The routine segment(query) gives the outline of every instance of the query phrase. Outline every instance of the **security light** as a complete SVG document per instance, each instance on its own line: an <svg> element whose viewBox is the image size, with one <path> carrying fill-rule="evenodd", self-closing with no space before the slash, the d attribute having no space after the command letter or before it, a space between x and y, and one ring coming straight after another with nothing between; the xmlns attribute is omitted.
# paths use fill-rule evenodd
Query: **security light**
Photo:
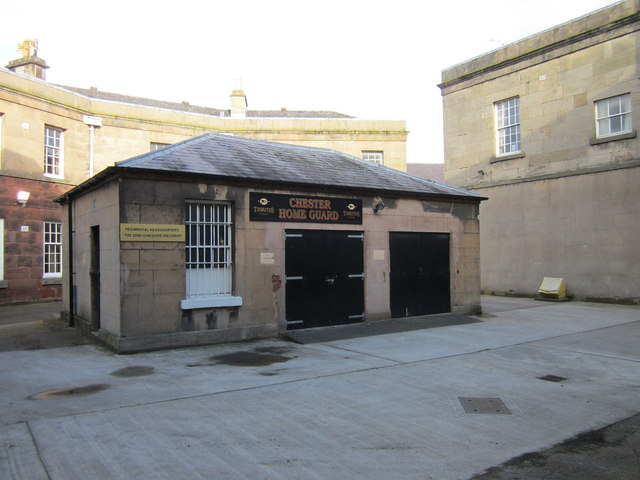
<svg viewBox="0 0 640 480"><path fill-rule="evenodd" d="M27 203L30 197L30 192L21 190L17 192L17 203L24 207Z"/></svg>

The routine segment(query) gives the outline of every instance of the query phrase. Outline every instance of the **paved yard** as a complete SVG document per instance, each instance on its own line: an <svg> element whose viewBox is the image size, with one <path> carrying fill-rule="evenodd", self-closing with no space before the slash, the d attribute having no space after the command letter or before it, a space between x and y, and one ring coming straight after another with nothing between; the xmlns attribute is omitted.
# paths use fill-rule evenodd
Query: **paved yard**
<svg viewBox="0 0 640 480"><path fill-rule="evenodd" d="M15 337L16 328L53 330L49 319L0 326L0 339L15 338L4 342L0 354L0 479L119 479L467 479L521 455L546 449L582 433L600 429L640 413L640 308L580 303L546 303L533 300L485 297L482 322L302 345L278 339L121 356L85 340L58 323L64 342L45 341L29 347L24 337ZM490 478L518 478L494 469ZM615 476L594 478L629 479L623 471ZM480 413L488 405L498 411ZM638 461L630 457L617 463ZM476 402L463 404L461 397Z"/></svg>

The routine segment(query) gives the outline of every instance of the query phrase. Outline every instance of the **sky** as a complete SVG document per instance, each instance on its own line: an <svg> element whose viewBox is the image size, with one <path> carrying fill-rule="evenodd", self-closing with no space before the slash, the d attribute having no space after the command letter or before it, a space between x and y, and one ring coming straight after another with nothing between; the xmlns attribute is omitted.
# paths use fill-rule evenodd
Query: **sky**
<svg viewBox="0 0 640 480"><path fill-rule="evenodd" d="M1 66L18 57L17 45L27 38L39 40L38 56L48 63L47 82L149 98L226 109L230 107L229 93L240 84L245 91L250 109L330 110L366 119L406 120L408 130L407 161L413 163L443 163L442 104L439 85L443 69L617 2L610 0L467 0L445 1L403 0L328 0L311 2L300 0L178 0L112 0L103 3L84 0L31 0L27 2L0 0L0 58Z"/></svg>

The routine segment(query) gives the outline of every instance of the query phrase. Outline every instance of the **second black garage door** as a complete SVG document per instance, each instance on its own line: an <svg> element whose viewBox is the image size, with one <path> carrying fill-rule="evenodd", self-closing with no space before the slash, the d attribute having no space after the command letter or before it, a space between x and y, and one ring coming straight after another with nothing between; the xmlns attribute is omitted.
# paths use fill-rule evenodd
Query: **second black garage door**
<svg viewBox="0 0 640 480"><path fill-rule="evenodd" d="M408 317L440 313L450 312L450 285L449 234L440 233L390 232L390 300L392 317Z"/></svg>

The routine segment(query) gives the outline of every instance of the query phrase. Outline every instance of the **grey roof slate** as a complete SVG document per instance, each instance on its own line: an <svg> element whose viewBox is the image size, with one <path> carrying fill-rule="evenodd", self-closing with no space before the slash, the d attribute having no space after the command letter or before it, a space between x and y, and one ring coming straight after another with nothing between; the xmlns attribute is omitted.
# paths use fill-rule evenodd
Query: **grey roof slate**
<svg viewBox="0 0 640 480"><path fill-rule="evenodd" d="M334 187L399 193L457 197L472 200L480 200L484 198L470 191L436 182L362 160L334 150L278 143L220 134L208 133L171 146L117 163L115 169L134 169L193 174L276 183L284 185L311 185L326 188Z"/></svg>
<svg viewBox="0 0 640 480"><path fill-rule="evenodd" d="M122 103L193 113L218 117L230 117L230 110L221 109L192 105L186 102L171 102L126 95L116 93L104 92L94 88L89 89L59 85L60 88L91 98ZM280 109L282 110L247 110L246 117L275 118L338 118L342 119L355 118L351 116L331 111L305 111Z"/></svg>

